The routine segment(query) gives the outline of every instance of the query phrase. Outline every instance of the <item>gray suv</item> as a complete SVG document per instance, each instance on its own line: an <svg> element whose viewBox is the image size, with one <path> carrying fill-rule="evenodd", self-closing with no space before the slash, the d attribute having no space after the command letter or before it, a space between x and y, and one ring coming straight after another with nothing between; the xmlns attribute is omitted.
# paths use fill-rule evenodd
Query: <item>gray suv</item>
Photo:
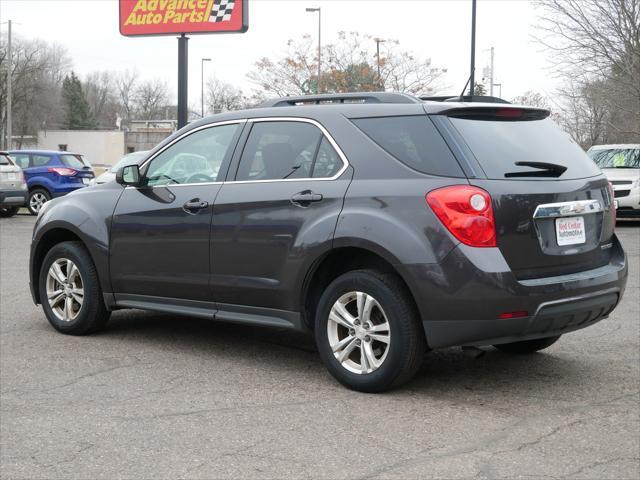
<svg viewBox="0 0 640 480"><path fill-rule="evenodd" d="M370 392L383 391L409 380L420 366L426 350L450 346L491 345L510 353L531 353L552 345L561 335L591 325L608 316L620 301L627 278L626 256L614 232L615 212L611 187L605 177L574 141L548 118L550 111L507 104L424 100L395 92L281 98L254 109L216 115L188 125L151 151L142 162L121 168L115 182L80 190L44 205L35 224L30 261L31 292L54 328L63 333L81 335L102 329L114 309L133 308L197 316L215 320L314 332L319 354L331 374L348 388Z"/></svg>

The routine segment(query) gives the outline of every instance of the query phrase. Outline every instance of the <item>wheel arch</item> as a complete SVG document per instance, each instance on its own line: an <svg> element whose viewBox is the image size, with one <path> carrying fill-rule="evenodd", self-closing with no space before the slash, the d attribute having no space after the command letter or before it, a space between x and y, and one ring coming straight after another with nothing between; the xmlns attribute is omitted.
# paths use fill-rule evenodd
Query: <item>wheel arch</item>
<svg viewBox="0 0 640 480"><path fill-rule="evenodd" d="M52 189L48 186L42 183L37 182L30 185L28 183L28 192L30 193L35 190L44 190L49 194L52 199L53 197Z"/></svg>
<svg viewBox="0 0 640 480"><path fill-rule="evenodd" d="M417 312L420 312L414 293L402 270L392 254L374 245L363 245L360 240L357 244L347 244L343 243L338 247L332 249L316 260L308 271L301 289L301 312L303 324L313 331L315 312L320 297L328 285L337 277L350 271L362 269L371 269L385 273L391 273L397 276L406 289Z"/></svg>
<svg viewBox="0 0 640 480"><path fill-rule="evenodd" d="M76 229L71 225L62 225L58 224L42 232L39 232L38 238L34 240L34 245L32 250L30 266L30 275L33 288L34 299L37 303L41 303L39 288L39 281L42 265L47 254L52 248L61 243L69 241L73 241L81 243L87 251L93 263L97 266L95 255L91 248L89 248L88 243ZM101 281L99 274L97 279Z"/></svg>

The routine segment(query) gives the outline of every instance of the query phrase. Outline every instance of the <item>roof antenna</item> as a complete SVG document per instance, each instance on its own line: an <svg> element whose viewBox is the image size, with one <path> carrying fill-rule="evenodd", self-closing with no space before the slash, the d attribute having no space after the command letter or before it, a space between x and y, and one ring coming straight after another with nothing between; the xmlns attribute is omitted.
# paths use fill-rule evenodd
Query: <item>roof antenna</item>
<svg viewBox="0 0 640 480"><path fill-rule="evenodd" d="M473 71L465 84L461 93L459 96L459 98L461 102L464 101L464 93L471 80L471 79L473 76ZM472 100L472 96L470 100L471 102Z"/></svg>

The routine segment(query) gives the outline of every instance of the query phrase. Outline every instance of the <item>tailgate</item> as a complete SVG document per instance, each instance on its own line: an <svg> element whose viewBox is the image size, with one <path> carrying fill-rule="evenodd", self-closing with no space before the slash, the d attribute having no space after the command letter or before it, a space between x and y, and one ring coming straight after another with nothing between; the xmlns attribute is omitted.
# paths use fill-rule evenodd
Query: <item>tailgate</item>
<svg viewBox="0 0 640 480"><path fill-rule="evenodd" d="M497 244L513 272L520 279L554 276L588 270L607 264L610 258L615 219L612 196L607 179L594 163L576 143L548 117L549 111L515 106L457 108L447 113L452 126L459 135L458 140L469 149L466 158L475 173L469 177L470 183L484 189L491 195L496 225Z"/></svg>
<svg viewBox="0 0 640 480"><path fill-rule="evenodd" d="M567 274L596 268L607 264L610 259L615 220L607 180L602 176L587 180L553 181L536 181L471 180L470 183L488 191L492 196L496 223L497 245L517 278L526 279Z"/></svg>

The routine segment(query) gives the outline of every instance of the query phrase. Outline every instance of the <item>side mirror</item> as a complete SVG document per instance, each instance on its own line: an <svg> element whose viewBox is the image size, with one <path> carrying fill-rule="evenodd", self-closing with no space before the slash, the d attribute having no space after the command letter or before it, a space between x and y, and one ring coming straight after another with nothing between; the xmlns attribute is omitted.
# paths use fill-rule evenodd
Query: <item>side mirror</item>
<svg viewBox="0 0 640 480"><path fill-rule="evenodd" d="M137 164L125 166L118 170L116 174L116 182L122 185L127 186L141 186L141 181L139 167Z"/></svg>

